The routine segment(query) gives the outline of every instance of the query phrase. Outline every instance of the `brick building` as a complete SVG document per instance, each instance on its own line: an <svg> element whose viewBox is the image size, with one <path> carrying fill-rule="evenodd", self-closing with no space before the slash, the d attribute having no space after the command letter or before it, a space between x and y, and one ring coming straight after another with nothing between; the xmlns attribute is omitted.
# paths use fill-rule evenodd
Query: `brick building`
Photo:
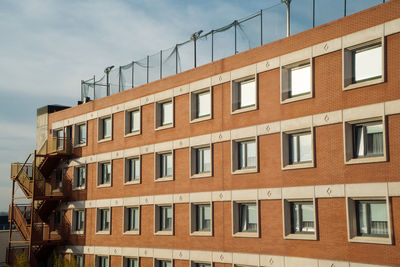
<svg viewBox="0 0 400 267"><path fill-rule="evenodd" d="M37 201L39 223L35 223L35 214L29 217L31 225L40 225L41 243L35 243L33 230L22 222L25 214L22 209L13 208L16 227L31 239L32 255L45 255L45 246L54 248L85 266L216 266L365 266L359 263L368 263L372 266L400 266L399 238L400 228L400 1L392 1L275 42L139 87L70 108L58 107L55 113L48 107L38 118L38 148L44 141L47 146L44 154L38 151L34 164L44 175L43 189L38 193L33 185L25 185L26 194ZM23 187L23 183L15 175L13 180Z"/></svg>

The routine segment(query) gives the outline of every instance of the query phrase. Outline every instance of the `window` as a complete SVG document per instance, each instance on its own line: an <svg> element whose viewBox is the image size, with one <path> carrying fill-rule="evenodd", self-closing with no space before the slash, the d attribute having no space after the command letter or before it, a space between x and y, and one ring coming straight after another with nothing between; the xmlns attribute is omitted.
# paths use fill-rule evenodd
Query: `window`
<svg viewBox="0 0 400 267"><path fill-rule="evenodd" d="M124 257L124 261L123 266L126 267L139 267L139 262L138 258L136 258Z"/></svg>
<svg viewBox="0 0 400 267"><path fill-rule="evenodd" d="M140 117L140 109L134 109L136 110L132 110L126 111L125 116L125 135L129 136L130 135L139 134L140 132L140 126L141 122Z"/></svg>
<svg viewBox="0 0 400 267"><path fill-rule="evenodd" d="M110 209L108 208L102 208L97 210L97 226L98 232L108 232L109 234L110 228Z"/></svg>
<svg viewBox="0 0 400 267"><path fill-rule="evenodd" d="M75 146L81 146L86 145L87 133L86 129L87 129L86 123L82 123L84 124L79 124L75 125Z"/></svg>
<svg viewBox="0 0 400 267"><path fill-rule="evenodd" d="M252 110L256 109L257 100L256 85L256 81L255 77L250 77L240 80L232 81L232 112L235 113L235 111L240 112L245 111Z"/></svg>
<svg viewBox="0 0 400 267"><path fill-rule="evenodd" d="M107 256L96 256L96 266L99 267L109 267L109 257Z"/></svg>
<svg viewBox="0 0 400 267"><path fill-rule="evenodd" d="M172 267L172 265L171 260L162 260L156 259L154 263L155 265L155 267Z"/></svg>
<svg viewBox="0 0 400 267"><path fill-rule="evenodd" d="M291 202L290 205L291 227L291 233L294 234L299 233L308 234L312 234L315 232L314 219L314 209L312 200L305 202Z"/></svg>
<svg viewBox="0 0 400 267"><path fill-rule="evenodd" d="M289 134L289 163L292 164L296 164L303 163L312 162L312 143L311 132L303 132L299 133Z"/></svg>
<svg viewBox="0 0 400 267"><path fill-rule="evenodd" d="M253 172L257 170L257 144L255 139L250 139L252 140L234 141L232 143L232 149L233 163L232 161L233 172L241 173L248 172Z"/></svg>
<svg viewBox="0 0 400 267"><path fill-rule="evenodd" d="M352 242L372 243L385 244L392 244L392 232L390 220L390 206L389 198L381 197L374 198L348 198L347 200L349 235L349 241Z"/></svg>
<svg viewBox="0 0 400 267"><path fill-rule="evenodd" d="M126 171L125 182L128 183L138 183L140 180L140 158L138 157L134 157L136 158L132 158L126 159L126 166L125 164Z"/></svg>
<svg viewBox="0 0 400 267"><path fill-rule="evenodd" d="M383 156L383 128L382 121L377 121L373 122L356 124L353 125L353 154L355 158L366 157L372 157Z"/></svg>
<svg viewBox="0 0 400 267"><path fill-rule="evenodd" d="M171 235L173 230L173 209L172 205L156 205L155 208L155 233L158 234L164 234Z"/></svg>
<svg viewBox="0 0 400 267"><path fill-rule="evenodd" d="M57 130L55 131L56 141L56 150L63 150L64 146L64 131L62 128L61 130Z"/></svg>
<svg viewBox="0 0 400 267"><path fill-rule="evenodd" d="M233 202L233 232L234 236L254 237L258 237L258 207L257 202Z"/></svg>
<svg viewBox="0 0 400 267"><path fill-rule="evenodd" d="M99 123L98 128L99 126L99 131L98 135L99 137L98 139L99 141L104 140L110 140L112 137L112 118L110 115L109 117L99 118Z"/></svg>
<svg viewBox="0 0 400 267"><path fill-rule="evenodd" d="M86 180L86 166L80 166L75 168L75 174L74 189L83 189L85 188Z"/></svg>
<svg viewBox="0 0 400 267"><path fill-rule="evenodd" d="M344 90L375 84L384 81L384 52L382 39L372 41L344 49L344 59L343 63L344 75Z"/></svg>
<svg viewBox="0 0 400 267"><path fill-rule="evenodd" d="M348 122L344 122L345 132L345 137L344 141L345 149L345 164L351 164L377 162L386 161L385 126L384 119L378 118L370 119L360 121Z"/></svg>
<svg viewBox="0 0 400 267"><path fill-rule="evenodd" d="M173 127L173 101L171 98L171 100L163 102L159 102L155 104L156 110L156 129L161 129Z"/></svg>
<svg viewBox="0 0 400 267"><path fill-rule="evenodd" d="M284 66L282 67L281 72L282 77L281 86L282 95L281 100L284 103L311 97L312 95L312 70L311 61L312 60L308 59L303 61Z"/></svg>
<svg viewBox="0 0 400 267"><path fill-rule="evenodd" d="M192 203L191 206L191 234L196 235L211 235L212 223L212 212L211 203Z"/></svg>
<svg viewBox="0 0 400 267"><path fill-rule="evenodd" d="M125 209L125 214L124 212L125 217L124 224L124 231L127 232L138 234L139 230L139 220L140 218L139 207L128 207L126 208Z"/></svg>
<svg viewBox="0 0 400 267"><path fill-rule="evenodd" d="M99 165L98 170L99 174L98 179L98 184L99 186L106 185L111 185L111 177L112 173L111 166L111 162L105 162L97 164Z"/></svg>
<svg viewBox="0 0 400 267"><path fill-rule="evenodd" d="M211 267L211 263L206 263L196 262L192 262L191 267Z"/></svg>
<svg viewBox="0 0 400 267"><path fill-rule="evenodd" d="M76 265L73 266L80 267L84 267L84 257L85 256L81 255L74 254L73 256L74 262L75 260Z"/></svg>
<svg viewBox="0 0 400 267"><path fill-rule="evenodd" d="M171 152L168 152L164 153L156 153L156 179L165 180L164 177L167 180L171 180L173 176L173 153Z"/></svg>
<svg viewBox="0 0 400 267"><path fill-rule="evenodd" d="M191 176L194 177L201 177L210 176L211 174L211 160L212 162L211 156L212 158L211 151L211 146L205 146L207 147L203 147L191 148Z"/></svg>
<svg viewBox="0 0 400 267"><path fill-rule="evenodd" d="M211 90L212 89L208 88L207 89L194 92L191 93L191 121L194 122L205 120L211 118Z"/></svg>
<svg viewBox="0 0 400 267"><path fill-rule="evenodd" d="M85 210L73 210L73 223L72 228L73 226L73 232L78 233L83 233L85 225Z"/></svg>

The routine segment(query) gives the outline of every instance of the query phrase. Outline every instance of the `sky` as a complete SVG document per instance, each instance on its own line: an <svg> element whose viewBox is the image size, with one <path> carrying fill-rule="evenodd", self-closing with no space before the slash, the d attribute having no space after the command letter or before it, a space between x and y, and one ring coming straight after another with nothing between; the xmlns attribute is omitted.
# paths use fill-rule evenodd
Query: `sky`
<svg viewBox="0 0 400 267"><path fill-rule="evenodd" d="M28 154L35 149L36 117L37 108L50 104L75 106L80 97L80 84L94 75L102 77L104 68L111 65L120 66L153 54L189 39L190 35L199 30L206 32L229 24L236 19L244 18L264 8L278 5L264 14L264 42L285 37L285 9L279 0L206 0L197 1L181 0L48 0L0 0L0 123L1 127L0 136L0 211L7 211L11 195L10 162L24 161ZM311 26L311 0L294 0L292 12L293 18L292 33L300 32ZM320 0L316 19L317 25L338 18L342 15L343 7L332 5L330 0ZM356 11L361 0L352 0L350 13ZM379 0L362 0L362 4L374 5ZM225 47L224 39L220 39L218 48Z"/></svg>

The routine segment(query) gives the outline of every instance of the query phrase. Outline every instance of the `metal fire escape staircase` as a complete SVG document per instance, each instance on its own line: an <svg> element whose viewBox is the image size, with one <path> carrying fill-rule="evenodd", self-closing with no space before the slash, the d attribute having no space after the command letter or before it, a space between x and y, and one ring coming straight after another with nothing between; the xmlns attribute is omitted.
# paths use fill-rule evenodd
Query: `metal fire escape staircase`
<svg viewBox="0 0 400 267"><path fill-rule="evenodd" d="M71 156L72 148L71 138L58 138L54 137L45 141L40 150L29 154L24 163L11 163L12 197L11 204L9 210L10 233L9 234L9 243L6 262L11 265L15 263L16 255L22 253L26 253L30 262L33 266L37 265L38 260L45 258L54 247L63 244L65 235L69 229L70 225L61 224L61 222L55 230L50 219L53 212L66 197L60 184L62 180L54 182L55 179L50 176L62 160L66 160ZM23 240L21 241L12 241L12 228L13 224L19 232ZM16 197L15 194L18 187L23 193L24 197ZM15 204L23 198L29 204Z"/></svg>

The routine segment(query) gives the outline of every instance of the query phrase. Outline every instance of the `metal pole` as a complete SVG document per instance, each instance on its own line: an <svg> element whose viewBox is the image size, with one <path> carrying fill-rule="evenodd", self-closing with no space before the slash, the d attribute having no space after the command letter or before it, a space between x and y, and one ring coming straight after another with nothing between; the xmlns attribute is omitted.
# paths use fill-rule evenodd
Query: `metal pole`
<svg viewBox="0 0 400 267"><path fill-rule="evenodd" d="M260 46L264 45L263 44L263 11L261 8L260 13Z"/></svg>
<svg viewBox="0 0 400 267"><path fill-rule="evenodd" d="M313 5L312 9L313 15L313 19L312 24L313 22L313 29L315 26L315 0L313 0Z"/></svg>
<svg viewBox="0 0 400 267"><path fill-rule="evenodd" d="M235 20L234 23L234 28L235 32L234 33L235 41L234 46L235 44L235 52L234 54L238 53L237 52L237 20Z"/></svg>
<svg viewBox="0 0 400 267"><path fill-rule="evenodd" d="M290 35L290 6L291 0L281 0L281 2L286 4L287 10L287 37L291 36Z"/></svg>
<svg viewBox="0 0 400 267"><path fill-rule="evenodd" d="M81 101L83 101L83 82L85 81L81 80Z"/></svg>
<svg viewBox="0 0 400 267"><path fill-rule="evenodd" d="M106 83L107 87L106 85L107 91L107 96L111 95L110 94L110 90L109 79L109 72L107 72L106 75Z"/></svg>
<svg viewBox="0 0 400 267"><path fill-rule="evenodd" d="M197 38L196 37L193 39L194 43L194 67L195 69L197 65L196 62L197 64L196 59L196 42Z"/></svg>
<svg viewBox="0 0 400 267"><path fill-rule="evenodd" d="M160 79L162 79L162 50L160 50Z"/></svg>
<svg viewBox="0 0 400 267"><path fill-rule="evenodd" d="M10 253L11 249L12 233L12 225L14 213L14 204L15 186L15 181L13 178L12 183L12 191L11 206L9 224L9 244L7 254L8 263L10 263Z"/></svg>
<svg viewBox="0 0 400 267"><path fill-rule="evenodd" d="M175 56L176 60L176 75L178 72L178 46L177 44L175 48L176 52L176 58Z"/></svg>
<svg viewBox="0 0 400 267"><path fill-rule="evenodd" d="M348 1L344 0L344 18L347 14L347 9L346 11L347 7L347 2Z"/></svg>
<svg viewBox="0 0 400 267"><path fill-rule="evenodd" d="M119 68L119 92L121 92L121 65Z"/></svg>
<svg viewBox="0 0 400 267"><path fill-rule="evenodd" d="M147 56L147 83L149 83L149 56Z"/></svg>
<svg viewBox="0 0 400 267"><path fill-rule="evenodd" d="M34 155L32 167L32 175L33 185L31 202L30 219L31 228L30 235L28 253L28 258L30 263L32 263L32 239L34 227L34 215L35 217L34 210L35 195L37 172L36 174L37 169L36 166L36 162L37 154L35 149L34 154Z"/></svg>
<svg viewBox="0 0 400 267"><path fill-rule="evenodd" d="M211 37L211 62L215 61L214 60L214 30L212 30L211 35L212 39Z"/></svg>
<svg viewBox="0 0 400 267"><path fill-rule="evenodd" d="M93 84L94 98L93 97L94 101L96 99L95 88L95 74L93 77Z"/></svg>
<svg viewBox="0 0 400 267"><path fill-rule="evenodd" d="M134 61L132 61L132 88L134 88Z"/></svg>

